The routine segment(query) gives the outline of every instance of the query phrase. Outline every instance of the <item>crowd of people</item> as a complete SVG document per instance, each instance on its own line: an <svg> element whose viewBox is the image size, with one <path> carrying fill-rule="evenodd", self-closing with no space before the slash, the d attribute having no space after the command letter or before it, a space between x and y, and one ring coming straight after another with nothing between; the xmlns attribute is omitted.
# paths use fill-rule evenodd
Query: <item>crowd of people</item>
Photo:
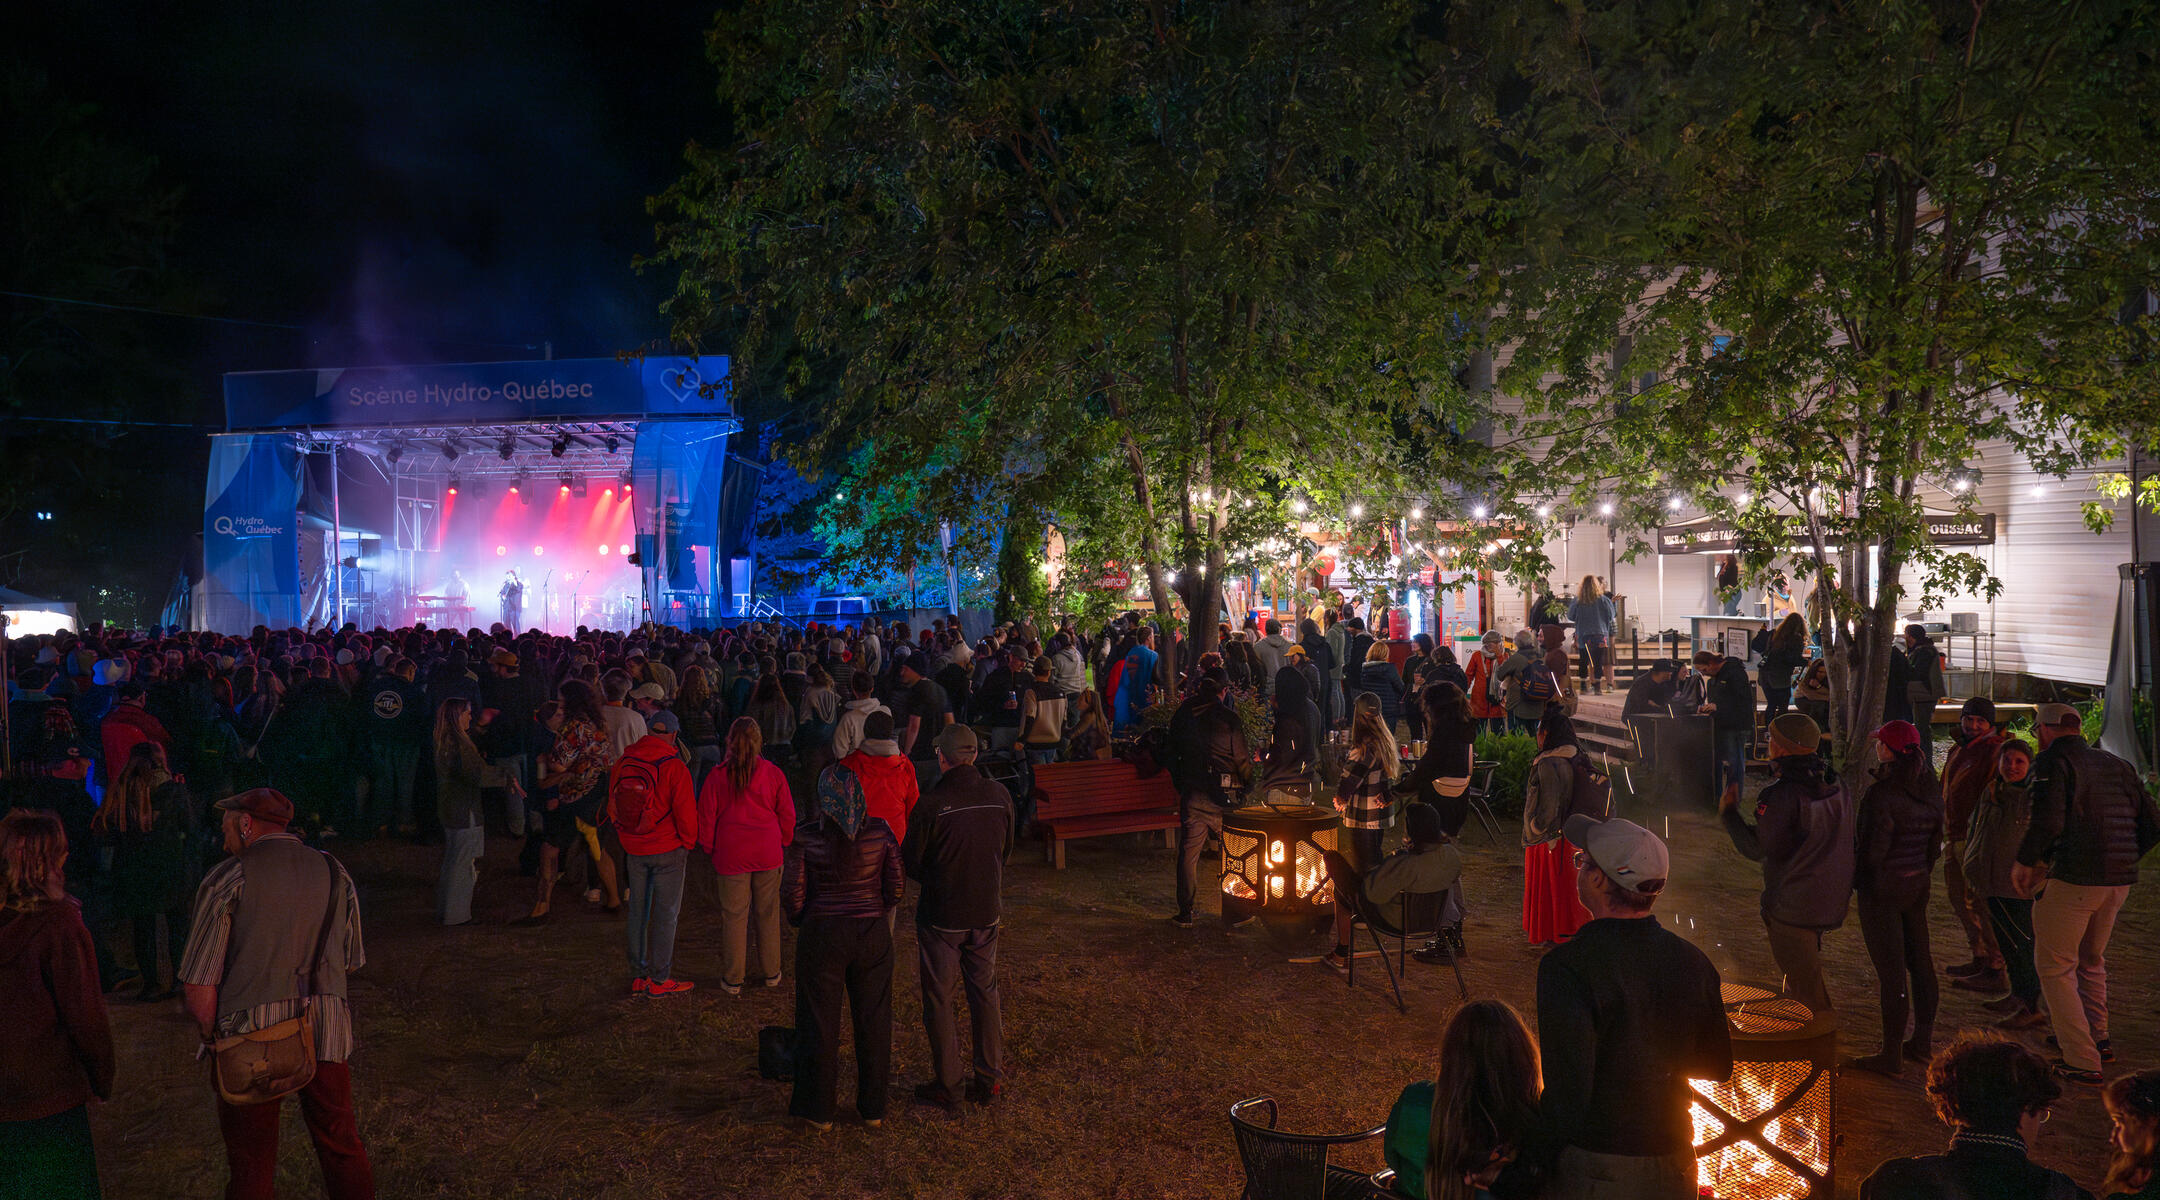
<svg viewBox="0 0 2160 1200"><path fill-rule="evenodd" d="M1716 969L1652 912L1671 872L1664 841L1611 813L1611 784L1582 749L1572 715L1578 694L1611 689L1612 600L1592 577L1569 607L1579 663L1558 620L1484 637L1467 662L1385 614L1330 608L1294 625L1251 619L1195 658L1133 614L1094 634L1011 623L972 640L953 622L588 633L432 630L62 635L12 645L9 708L15 808L1 837L0 972L14 972L0 1014L53 1033L33 1052L10 1043L0 1136L50 1196L96 1193L85 1103L109 1094L115 1072L103 998L132 988L143 1003L176 996L218 1054L307 1045L301 1107L333 1197L374 1194L345 1066L354 1038L344 979L365 964L357 888L330 853L342 842L395 836L440 844L435 917L466 926L489 829L516 839L536 892L517 924L545 925L565 900L622 915L628 996L665 999L698 986L674 973L675 934L693 854L718 880L721 992L782 985L783 920L796 927L790 1113L817 1130L835 1122L845 1007L860 1118L878 1125L888 1110L896 911L913 886L918 978L934 1075L912 1097L941 1108L996 1104L1006 1080L997 963L1004 861L1029 824L1036 766L1122 754L1166 767L1180 798L1174 923L1196 924L1205 848L1235 806L1259 796L1331 797L1344 833L1327 863L1338 907L1329 968L1348 971L1354 921L1403 894L1447 893L1441 927L1420 958L1464 954L1461 834L1478 734L1514 728L1536 737L1522 811L1524 937L1540 947L1537 1036L1503 1005L1469 1004L1450 1021L1437 1078L1398 1103L1387 1143L1403 1195L1692 1196L1685 1081L1731 1069ZM2019 1129L2071 1085L2107 1082L2107 936L2160 821L2129 765L2084 742L2076 709L2041 705L2035 747L2004 734L1987 699L1971 700L1940 772L1914 722L1889 718L1875 734L1878 762L1832 771L1790 621L1768 635L1761 677L1714 651L1643 673L1628 692L1714 718L1722 822L1737 852L1763 864L1762 924L1788 993L1823 1015L1835 1012L1819 950L1854 908L1879 984L1880 1047L1848 1065L1890 1076L1924 1062L1937 1109L1956 1132L1950 1154L1878 1170L1871 1197L1964 1196L1926 1183L2002 1168ZM2006 1033L2052 1032L2053 1063L1997 1035L1936 1042L1939 992L1926 915L1939 862L1972 957L1941 974L1989 995ZM279 1106L222 1085L218 1107L234 1195L269 1195ZM2148 1071L2107 1084L2120 1142L2109 1187L2148 1189L2160 1079ZM1746 747L1764 714L1773 779L1742 814ZM1918 670L1904 712L1933 708L1939 665ZM133 968L112 952L125 929Z"/></svg>

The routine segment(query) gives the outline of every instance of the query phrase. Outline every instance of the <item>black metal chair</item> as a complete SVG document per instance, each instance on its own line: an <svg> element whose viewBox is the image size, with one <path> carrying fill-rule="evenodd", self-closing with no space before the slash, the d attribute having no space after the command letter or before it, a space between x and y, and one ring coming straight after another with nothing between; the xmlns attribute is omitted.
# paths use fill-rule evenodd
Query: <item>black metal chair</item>
<svg viewBox="0 0 2160 1200"><path fill-rule="evenodd" d="M1402 894L1390 913L1388 906L1373 905L1362 896L1358 898L1357 915L1383 961L1399 1011L1408 1012L1399 985L1399 971L1382 942L1382 936L1397 938L1401 971L1406 971L1409 960L1408 942L1413 938L1427 939L1439 937L1445 924L1443 917L1451 890L1444 889L1436 892ZM1467 1000L1467 988L1457 956L1449 952L1448 962L1457 980L1460 999ZM1353 988L1356 957L1355 953L1349 958L1347 976Z"/></svg>
<svg viewBox="0 0 2160 1200"><path fill-rule="evenodd" d="M1385 1124L1359 1132L1338 1134L1295 1134L1278 1130L1276 1101L1264 1095L1239 1102L1230 1108L1232 1130L1247 1179L1241 1200L1368 1200L1373 1194L1371 1177L1366 1173L1329 1163L1331 1148L1375 1139L1385 1134Z"/></svg>
<svg viewBox="0 0 2160 1200"><path fill-rule="evenodd" d="M1490 791L1493 775L1500 764L1494 760L1477 760L1473 764L1469 785L1465 792L1465 798L1473 814L1477 816L1488 834L1490 842L1496 847L1501 844L1499 825L1489 802Z"/></svg>

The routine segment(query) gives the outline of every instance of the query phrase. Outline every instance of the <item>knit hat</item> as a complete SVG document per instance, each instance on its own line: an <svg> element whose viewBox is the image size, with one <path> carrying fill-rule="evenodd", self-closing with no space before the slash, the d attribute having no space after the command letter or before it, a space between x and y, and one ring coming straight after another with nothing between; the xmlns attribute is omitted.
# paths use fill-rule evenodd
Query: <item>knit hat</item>
<svg viewBox="0 0 2160 1200"><path fill-rule="evenodd" d="M1772 720L1768 726L1769 756L1773 758L1815 754L1820 750L1821 732L1819 725L1810 717L1802 713L1789 711Z"/></svg>
<svg viewBox="0 0 2160 1200"><path fill-rule="evenodd" d="M1885 723L1873 733L1872 737L1881 742L1894 753L1906 753L1918 749L1921 744L1921 736L1917 727L1909 721L1894 720Z"/></svg>
<svg viewBox="0 0 2160 1200"><path fill-rule="evenodd" d="M1992 699L1984 696L1974 696L1965 701L1961 710L1961 716L1981 716L1992 725L1997 720L1997 709Z"/></svg>

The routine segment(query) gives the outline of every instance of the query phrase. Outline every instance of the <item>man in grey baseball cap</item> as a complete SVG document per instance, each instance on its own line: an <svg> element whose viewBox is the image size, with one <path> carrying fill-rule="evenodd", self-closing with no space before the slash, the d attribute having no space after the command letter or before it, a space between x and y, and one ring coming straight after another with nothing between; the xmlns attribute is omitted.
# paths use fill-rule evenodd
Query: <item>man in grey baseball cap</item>
<svg viewBox="0 0 2160 1200"><path fill-rule="evenodd" d="M1578 813L1564 822L1564 837L1576 847L1577 891L1593 919L1542 959L1537 976L1537 1016L1546 1087L1541 1102L1545 1124L1560 1149L1547 1200L1571 1200L1609 1194L1656 1200L1689 1200L1697 1194L1690 1105L1690 1079L1725 1080L1733 1063L1718 971L1699 948L1662 925L1652 910L1670 875L1670 859L1664 843L1648 829L1622 819L1599 821Z"/></svg>

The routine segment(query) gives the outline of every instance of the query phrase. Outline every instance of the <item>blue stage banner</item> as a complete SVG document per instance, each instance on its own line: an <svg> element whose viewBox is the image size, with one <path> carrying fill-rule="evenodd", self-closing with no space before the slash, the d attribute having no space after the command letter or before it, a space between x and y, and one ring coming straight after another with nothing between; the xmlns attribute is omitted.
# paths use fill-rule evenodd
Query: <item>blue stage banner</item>
<svg viewBox="0 0 2160 1200"><path fill-rule="evenodd" d="M213 436L204 515L204 579L194 601L192 619L197 629L244 635L259 623L276 629L299 625L301 615L298 513L301 478L300 454L290 438L274 436L224 435Z"/></svg>
<svg viewBox="0 0 2160 1200"><path fill-rule="evenodd" d="M232 373L225 376L227 423L230 430L429 426L559 421L730 417L727 356L651 356L640 359L577 359Z"/></svg>

